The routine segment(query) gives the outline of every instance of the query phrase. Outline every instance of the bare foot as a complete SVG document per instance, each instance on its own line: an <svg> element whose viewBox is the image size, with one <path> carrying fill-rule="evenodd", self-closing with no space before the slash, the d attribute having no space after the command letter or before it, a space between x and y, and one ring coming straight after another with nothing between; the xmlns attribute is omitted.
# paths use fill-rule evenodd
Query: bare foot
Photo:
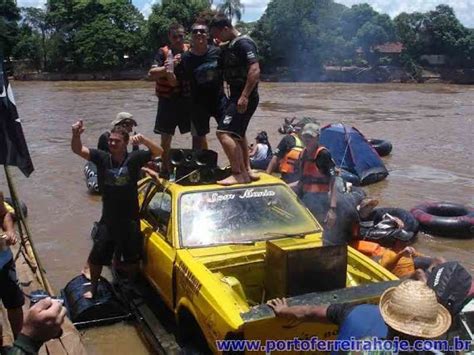
<svg viewBox="0 0 474 355"><path fill-rule="evenodd" d="M247 172L249 177L251 181L258 181L260 179L260 175L255 172L252 170L248 170Z"/></svg>
<svg viewBox="0 0 474 355"><path fill-rule="evenodd" d="M251 178L246 175L248 174L234 174L222 180L217 181L217 184L227 186L229 186L237 184L242 184L249 183Z"/></svg>
<svg viewBox="0 0 474 355"><path fill-rule="evenodd" d="M89 280L90 280L91 276L90 275L90 269L88 265L85 265L82 270L81 272L83 276Z"/></svg>

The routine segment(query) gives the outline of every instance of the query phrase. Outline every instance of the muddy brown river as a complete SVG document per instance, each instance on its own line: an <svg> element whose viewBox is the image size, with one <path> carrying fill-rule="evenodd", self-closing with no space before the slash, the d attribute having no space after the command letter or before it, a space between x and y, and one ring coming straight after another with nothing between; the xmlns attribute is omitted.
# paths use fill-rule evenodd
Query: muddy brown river
<svg viewBox="0 0 474 355"><path fill-rule="evenodd" d="M282 137L276 132L284 117L311 116L318 118L322 124L341 122L355 126L369 138L387 139L393 143L393 154L383 159L391 174L386 180L365 188L370 195L379 199L381 207L391 206L409 209L424 201L450 201L474 206L474 142L474 86L394 84L324 84L262 83L261 88L261 103L249 127L249 140L253 140L258 131L266 129L274 148ZM30 226L36 247L53 285L59 289L80 272L91 246L90 232L92 223L100 217L101 198L87 194L83 172L84 162L70 151L71 124L82 118L86 126L83 142L90 147L95 146L98 138L119 111L130 111L139 123L137 131L158 140L152 131L156 112L156 100L151 82L12 82L18 107L36 171L27 180L17 170L13 168L20 197L28 205ZM84 340L90 353L145 354L149 352L132 326L120 324L84 332ZM474 274L474 240L453 240L420 233L415 247L426 254L440 255L450 260L460 260ZM190 147L190 135L178 136L174 140L174 147ZM209 135L210 148L222 152L214 134ZM0 181L5 189L3 173ZM215 131L215 122L210 130Z"/></svg>

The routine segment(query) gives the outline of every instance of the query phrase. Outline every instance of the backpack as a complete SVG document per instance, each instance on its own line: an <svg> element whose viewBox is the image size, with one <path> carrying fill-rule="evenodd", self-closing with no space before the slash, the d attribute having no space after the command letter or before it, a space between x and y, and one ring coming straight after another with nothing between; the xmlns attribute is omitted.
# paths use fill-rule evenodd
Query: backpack
<svg viewBox="0 0 474 355"><path fill-rule="evenodd" d="M466 299L470 290L472 282L472 278L468 271L459 263L454 261L451 261L435 266L430 273L428 277L427 284L430 288L434 290L440 303L454 316L460 312L468 300Z"/></svg>

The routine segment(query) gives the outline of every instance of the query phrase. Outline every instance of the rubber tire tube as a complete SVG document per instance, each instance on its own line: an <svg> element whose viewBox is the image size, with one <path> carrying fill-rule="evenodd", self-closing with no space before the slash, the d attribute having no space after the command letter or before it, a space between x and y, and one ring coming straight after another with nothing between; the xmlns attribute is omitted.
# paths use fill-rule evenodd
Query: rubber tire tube
<svg viewBox="0 0 474 355"><path fill-rule="evenodd" d="M461 238L465 239L474 238L474 209L460 204L448 202L439 202L437 203L427 203L421 204L413 208L411 212L419 222L423 229L433 234L446 237Z"/></svg>
<svg viewBox="0 0 474 355"><path fill-rule="evenodd" d="M388 156L391 152L393 147L391 143L392 142L386 141L388 140L374 139L369 139L368 141L371 145L381 157Z"/></svg>

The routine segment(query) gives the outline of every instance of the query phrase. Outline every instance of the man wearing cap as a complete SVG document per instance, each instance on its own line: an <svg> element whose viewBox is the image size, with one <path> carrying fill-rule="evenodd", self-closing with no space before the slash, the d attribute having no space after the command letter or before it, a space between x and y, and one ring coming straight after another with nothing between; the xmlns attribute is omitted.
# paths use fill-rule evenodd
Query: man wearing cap
<svg viewBox="0 0 474 355"><path fill-rule="evenodd" d="M451 324L451 316L448 310L438 302L435 292L422 281L406 280L396 287L388 288L380 298L379 305L365 304L332 304L328 306L313 305L289 306L286 298L270 300L266 303L274 310L276 316L302 321L329 322L339 325L338 340L362 339L375 337L385 339L393 339L397 336L399 339L408 340L412 345L414 340L429 339L435 339L446 333Z"/></svg>
<svg viewBox="0 0 474 355"><path fill-rule="evenodd" d="M302 153L300 158L301 170L301 177L299 181L290 185L296 186L296 190L299 194L303 202L313 214L317 220L324 223L325 230L329 230L334 226L336 219L336 209L337 197L335 189L335 179L336 175L335 164L328 149L323 146L319 145L320 127L317 123L307 123L303 128L301 132L301 137L306 147Z"/></svg>
<svg viewBox="0 0 474 355"><path fill-rule="evenodd" d="M162 151L154 142L140 134L130 137L128 131L120 126L116 126L112 129L109 139L109 153L96 149L89 149L82 144L81 136L85 129L83 122L81 120L72 125L71 150L83 158L96 164L97 168L99 188L101 189L103 206L101 221L95 225L93 236L94 243L88 259L91 282L91 290L84 290L84 297L92 298L96 295L98 283L103 265L109 265L115 253L116 260L123 261L132 277L141 255L142 239L140 229L138 197L137 182L140 176L141 168L153 158L158 157ZM127 148L129 140L136 145L143 144L150 150L140 150L128 153Z"/></svg>
<svg viewBox="0 0 474 355"><path fill-rule="evenodd" d="M133 115L127 112L120 112L112 122L111 125L112 128L118 126L125 128L129 134L133 132L133 127L137 127L137 122L133 119ZM107 152L109 152L109 143L110 131L105 131L99 138L97 146L97 149ZM135 151L139 149L138 145L132 145L132 150Z"/></svg>

